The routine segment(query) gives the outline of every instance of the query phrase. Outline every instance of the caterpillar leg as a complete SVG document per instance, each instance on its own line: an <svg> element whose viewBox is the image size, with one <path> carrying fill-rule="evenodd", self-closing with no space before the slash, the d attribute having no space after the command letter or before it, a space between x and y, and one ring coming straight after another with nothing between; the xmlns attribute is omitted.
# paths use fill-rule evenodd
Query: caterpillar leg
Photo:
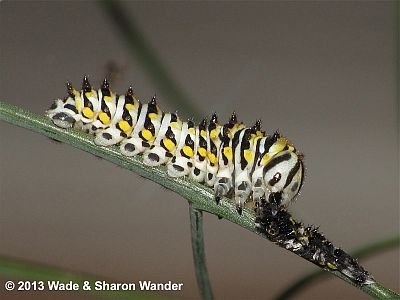
<svg viewBox="0 0 400 300"><path fill-rule="evenodd" d="M121 135L121 131L116 128L116 127L113 126L103 130L99 130L96 135L94 142L96 145L103 146L109 146L114 145L119 143L124 139L124 135Z"/></svg>
<svg viewBox="0 0 400 300"><path fill-rule="evenodd" d="M216 203L219 204L220 200L229 193L232 188L232 182L231 178L223 177L219 178L218 178L214 186L214 195Z"/></svg>
<svg viewBox="0 0 400 300"><path fill-rule="evenodd" d="M123 155L128 156L134 156L145 151L146 149L150 147L150 145L146 144L140 139L131 137L123 140L120 146L120 150Z"/></svg>
<svg viewBox="0 0 400 300"><path fill-rule="evenodd" d="M180 177L185 176L189 174L193 165L190 159L180 156L178 157L173 157L171 161L169 162L167 167L168 173L169 176L174 177Z"/></svg>
<svg viewBox="0 0 400 300"><path fill-rule="evenodd" d="M236 208L239 214L242 214L242 211L245 203L249 197L251 192L251 183L247 171L241 171L235 178L235 197L234 195L235 200Z"/></svg>
<svg viewBox="0 0 400 300"><path fill-rule="evenodd" d="M210 168L210 166L208 166L207 169L206 178L206 182L207 186L211 186L210 187L214 186L214 185L216 181L216 174L217 168Z"/></svg>
<svg viewBox="0 0 400 300"><path fill-rule="evenodd" d="M252 192L252 196L253 200L256 205L260 205L261 203L261 199L264 197L265 193L265 188L263 176L263 167L259 167L254 170L252 177L252 188L251 186Z"/></svg>
<svg viewBox="0 0 400 300"><path fill-rule="evenodd" d="M148 150L146 150L143 156L143 163L148 166L154 167L159 166L163 164L166 164L171 158L170 153L166 151L163 147L157 146L153 146L155 147L152 147Z"/></svg>
<svg viewBox="0 0 400 300"><path fill-rule="evenodd" d="M232 179L232 171L227 167L223 167L225 168L220 169L217 174L216 177L216 181L214 185L214 195L216 203L219 204L220 201L222 197L226 196L231 190L233 186Z"/></svg>
<svg viewBox="0 0 400 300"><path fill-rule="evenodd" d="M206 172L205 171L202 165L196 162L190 173L190 178L199 183L204 182Z"/></svg>
<svg viewBox="0 0 400 300"><path fill-rule="evenodd" d="M241 181L235 188L235 200L236 208L239 214L241 215L245 203L249 197L251 190L250 182L246 181Z"/></svg>

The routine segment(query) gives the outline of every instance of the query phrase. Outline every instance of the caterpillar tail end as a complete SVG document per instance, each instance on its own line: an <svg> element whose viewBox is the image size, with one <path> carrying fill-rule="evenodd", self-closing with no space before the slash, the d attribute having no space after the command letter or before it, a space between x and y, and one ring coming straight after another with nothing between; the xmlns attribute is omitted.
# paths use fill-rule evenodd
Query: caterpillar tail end
<svg viewBox="0 0 400 300"><path fill-rule="evenodd" d="M255 226L257 231L271 241L280 246L315 264L324 269L331 271L338 271L353 281L356 285L366 285L375 283L374 278L359 264L357 260L341 249L335 246L329 241L325 237L317 228L310 226L305 227L302 223L294 220L290 213L284 210L279 210L275 215L273 206L262 199L261 204L255 208L256 216Z"/></svg>

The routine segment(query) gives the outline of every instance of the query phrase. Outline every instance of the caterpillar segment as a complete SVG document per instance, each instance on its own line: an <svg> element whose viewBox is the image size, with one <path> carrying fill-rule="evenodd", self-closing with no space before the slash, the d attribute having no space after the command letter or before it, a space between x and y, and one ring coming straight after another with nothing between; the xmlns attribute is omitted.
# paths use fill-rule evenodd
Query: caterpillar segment
<svg viewBox="0 0 400 300"><path fill-rule="evenodd" d="M120 149L122 154L128 156L134 156L140 153L142 153L152 145L157 135L160 128L163 114L159 108L156 101L156 97L154 95L150 102L143 105L136 124L133 128L131 135L126 138L121 142Z"/></svg>
<svg viewBox="0 0 400 300"><path fill-rule="evenodd" d="M218 122L218 118L216 113L213 113L208 126L207 135L207 154L206 179L205 181L207 186L213 187L216 180L216 176L219 167L218 162L220 152L219 150L221 142L220 135L220 131L222 127Z"/></svg>
<svg viewBox="0 0 400 300"><path fill-rule="evenodd" d="M153 144L149 149L145 151L143 158L145 164L152 167L156 167L160 165L168 163L171 159L176 148L177 144L177 140L179 141L181 133L182 126L182 122L178 118L176 114L172 113L166 113L162 119L159 132Z"/></svg>
<svg viewBox="0 0 400 300"><path fill-rule="evenodd" d="M232 175L234 171L233 155L232 146L232 140L234 135L236 131L243 128L245 126L242 124L237 122L237 117L235 111L231 117L228 123L223 126L220 133L220 140L221 140L219 152L218 163L219 164L218 171L216 177L216 182L214 185L214 193L216 202L219 203L222 197L227 196L232 189L233 185Z"/></svg>
<svg viewBox="0 0 400 300"><path fill-rule="evenodd" d="M81 120L83 124L83 130L87 132L90 127L92 122L96 119L100 106L100 102L98 96L97 91L93 89L86 75L83 80L81 93L80 98L82 102L81 113Z"/></svg>
<svg viewBox="0 0 400 300"><path fill-rule="evenodd" d="M172 177L180 177L189 175L190 172L193 166L193 160L195 152L195 145L194 141L196 137L195 133L196 134L194 122L192 120L188 120L188 122L183 122L179 140L178 144L176 148L175 155L172 159L167 165L168 175Z"/></svg>
<svg viewBox="0 0 400 300"><path fill-rule="evenodd" d="M133 89L134 88L130 87L129 88L125 95L115 95L109 98L104 98L105 102L102 106L107 105L108 109L102 109L98 117L102 123L108 124L104 129L96 130L95 143L100 146L108 146L117 144L130 135L137 122L137 118L141 110L141 104L138 99L134 96ZM104 115L105 114L110 117L110 120Z"/></svg>
<svg viewBox="0 0 400 300"><path fill-rule="evenodd" d="M91 123L87 123L84 127L83 130L87 131L93 135L98 129L105 129L110 125L112 118L115 114L116 110L116 98L115 100L116 95L110 91L108 81L105 79L102 84L101 88L97 92L98 99L99 103L98 108L96 111L97 116L92 119L94 119Z"/></svg>
<svg viewBox="0 0 400 300"><path fill-rule="evenodd" d="M249 128L243 128L235 133L232 143L232 145L234 156L234 191L236 207L239 213L241 213L246 202L253 197L252 192L252 186L251 177L256 157L260 156L256 153L257 147L257 142L266 134L261 131L261 122L259 119L255 125Z"/></svg>
<svg viewBox="0 0 400 300"><path fill-rule="evenodd" d="M71 84L67 83L67 97L62 100L57 98L46 113L57 126L64 128L74 127L95 135L95 143L100 146L119 145L122 155L131 156L143 153L143 163L153 168L165 164L170 177L187 176L194 180L213 188L217 204L225 196L232 198L236 204L237 211L241 214L245 203L252 199L259 207L262 198L271 205L273 214L286 209L299 192L303 181L303 166L302 157L286 138L280 136L277 132L268 136L261 129L261 121L258 120L254 126L248 127L238 121L234 112L226 125L219 124L217 114L213 114L209 122L205 118L196 126L192 120L183 121L174 113L165 113L158 107L155 95L149 103L142 104L134 94L131 86L125 95L118 95L110 90L109 82L105 79L98 90L94 90L85 75L80 92L73 88Z"/></svg>
<svg viewBox="0 0 400 300"><path fill-rule="evenodd" d="M276 142L280 136L278 132L276 132L270 136L265 136L257 140L256 145L256 152L255 162L252 169L252 182L253 200L256 204L260 203L261 199L265 194L267 192L266 187L264 184L264 179L263 172L266 160L262 158L268 154L268 150L272 147L272 145Z"/></svg>
<svg viewBox="0 0 400 300"><path fill-rule="evenodd" d="M206 161L207 155L207 133L206 128L207 124L207 120L208 119L204 118L195 129L196 138L195 141L195 153L193 161L193 167L190 173L190 178L200 183L204 182L207 169L207 159Z"/></svg>

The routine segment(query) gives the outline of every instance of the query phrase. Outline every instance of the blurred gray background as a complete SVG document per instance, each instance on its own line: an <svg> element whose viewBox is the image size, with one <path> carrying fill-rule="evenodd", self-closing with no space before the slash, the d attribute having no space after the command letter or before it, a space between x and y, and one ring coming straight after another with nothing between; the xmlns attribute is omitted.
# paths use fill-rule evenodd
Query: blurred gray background
<svg viewBox="0 0 400 300"><path fill-rule="evenodd" d="M395 2L217 2L124 2L125 11L133 17L176 79L204 113L219 112L221 120L226 120L234 109L247 125L262 117L264 130L270 132L278 128L305 154L307 172L302 194L290 209L297 218L320 227L333 242L349 250L399 233L399 189L398 104L396 98L396 47ZM0 134L0 254L122 281L155 280L184 282L183 292L165 293L184 299L199 298L192 261L187 202L175 194L126 170L67 145L55 143L42 136L2 122ZM174 111L137 61L131 54L102 8L95 2L38 2L2 1L0 5L0 88L2 100L42 114L55 98L66 96L65 81L70 79L78 88L83 74L88 74L96 87L112 65L117 74L112 89L123 93L131 82L142 100L148 100L156 91L163 109ZM304 260L233 224L206 213L204 226L208 268L216 299L269 299L302 275L317 268ZM361 262L383 285L399 291L399 253L398 248ZM299 294L296 299L368 299L365 295L332 276ZM6 293L1 286L2 299L21 299L21 295ZM51 293L48 298L69 299L66 295Z"/></svg>

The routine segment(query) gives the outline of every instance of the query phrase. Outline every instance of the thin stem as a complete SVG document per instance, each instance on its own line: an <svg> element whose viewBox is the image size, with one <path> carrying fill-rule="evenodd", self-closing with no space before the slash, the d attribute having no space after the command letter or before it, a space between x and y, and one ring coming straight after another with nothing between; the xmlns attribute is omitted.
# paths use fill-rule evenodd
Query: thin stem
<svg viewBox="0 0 400 300"><path fill-rule="evenodd" d="M147 40L135 22L132 16L127 16L126 12L119 1L107 0L103 0L100 2L121 35L134 56L136 57L143 68L154 82L156 87L164 94L168 101L176 107L179 107L179 111L187 116L201 117L199 109L195 106L186 93L183 92L182 89L167 70L156 52Z"/></svg>
<svg viewBox="0 0 400 300"><path fill-rule="evenodd" d="M23 127L68 144L105 159L117 165L134 172L141 176L149 179L175 192L180 195L192 204L193 208L212 213L236 224L254 233L258 234L255 228L255 215L250 209L244 209L241 217L237 212L233 202L225 198L217 205L214 200L214 196L211 189L189 179L168 177L165 166L157 168L150 168L143 164L141 156L128 157L121 154L118 147L100 147L94 144L94 136L72 129L67 130L56 127L47 117L34 114L19 107L0 101L0 119L19 126ZM358 286L361 290L372 295L375 295L376 299L393 299L393 295L400 296L377 283ZM334 275L354 285L351 281L339 272L335 271L329 271ZM259 235L265 238L267 237L260 234ZM384 295L391 295L389 298Z"/></svg>
<svg viewBox="0 0 400 300"><path fill-rule="evenodd" d="M204 245L203 224L203 220L202 211L196 209L189 203L190 222L191 228L191 235L193 255L194 263L196 272L196 276L198 285L202 299L209 300L214 299L212 289L210 284L207 270L205 254Z"/></svg>
<svg viewBox="0 0 400 300"><path fill-rule="evenodd" d="M399 247L400 237L396 236L388 239L363 246L356 250L351 252L352 256L359 259L363 259L378 253L381 253L388 250ZM275 297L276 300L280 300L289 299L297 293L298 293L314 282L324 277L329 274L324 270L317 270L319 271L311 272L304 276L284 290L283 292ZM372 289L366 292L372 296L380 294L382 292L378 289ZM396 295L391 295L391 299L395 299Z"/></svg>

